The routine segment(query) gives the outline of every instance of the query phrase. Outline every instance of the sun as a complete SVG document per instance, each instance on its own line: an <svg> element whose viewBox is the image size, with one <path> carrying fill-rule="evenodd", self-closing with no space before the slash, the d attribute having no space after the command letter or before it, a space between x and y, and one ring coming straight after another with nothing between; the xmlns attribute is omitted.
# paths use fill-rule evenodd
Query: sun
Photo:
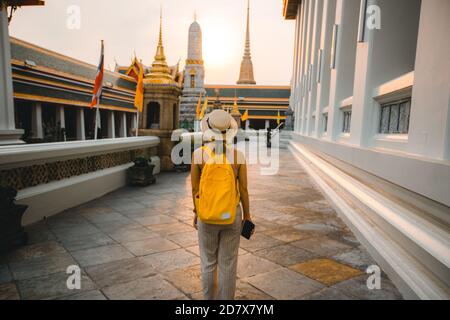
<svg viewBox="0 0 450 320"><path fill-rule="evenodd" d="M234 63L233 59L236 57L236 40L235 35L232 29L226 28L222 25L212 22L203 28L203 57L205 64L212 68L223 67Z"/></svg>

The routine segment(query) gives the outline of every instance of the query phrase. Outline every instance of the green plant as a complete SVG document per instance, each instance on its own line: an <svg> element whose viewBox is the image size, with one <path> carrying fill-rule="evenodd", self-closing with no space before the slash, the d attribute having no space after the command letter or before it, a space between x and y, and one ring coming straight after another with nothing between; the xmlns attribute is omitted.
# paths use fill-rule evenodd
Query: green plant
<svg viewBox="0 0 450 320"><path fill-rule="evenodd" d="M134 161L134 165L137 167L149 167L151 160L146 157L142 156L137 156Z"/></svg>

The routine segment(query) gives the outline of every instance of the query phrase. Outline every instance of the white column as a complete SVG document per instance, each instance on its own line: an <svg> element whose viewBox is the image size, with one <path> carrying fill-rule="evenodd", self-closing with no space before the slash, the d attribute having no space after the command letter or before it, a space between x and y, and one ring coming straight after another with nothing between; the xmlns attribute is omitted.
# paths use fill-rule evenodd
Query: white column
<svg viewBox="0 0 450 320"><path fill-rule="evenodd" d="M127 114L124 112L123 111L120 115L120 131L119 133L120 137L127 137L127 117L126 119Z"/></svg>
<svg viewBox="0 0 450 320"><path fill-rule="evenodd" d="M374 126L374 119L379 119L380 114L379 109L373 106L373 90L382 84L404 75L414 70L417 42L417 31L419 23L420 1L404 0L389 1L385 0L373 1L369 3L374 3L380 7L382 14L382 28L373 30L365 29L363 42L358 43L357 49L354 78L353 100L350 143L355 145L370 146L374 135L378 132L378 120ZM399 22L398 17L405 13L407 11L408 18ZM386 56L388 51L393 53Z"/></svg>
<svg viewBox="0 0 450 320"><path fill-rule="evenodd" d="M77 140L85 140L85 129L84 114L84 110L85 109L82 108L78 109L76 115L77 113L76 125L77 123Z"/></svg>
<svg viewBox="0 0 450 320"><path fill-rule="evenodd" d="M115 138L115 124L114 115L114 111L108 111L108 138Z"/></svg>
<svg viewBox="0 0 450 320"><path fill-rule="evenodd" d="M265 129L267 130L270 126L270 120L265 120Z"/></svg>
<svg viewBox="0 0 450 320"><path fill-rule="evenodd" d="M330 88L330 77L331 73L329 59L331 51L331 46L333 26L335 21L336 1L332 0L325 0L323 10L321 40L320 48L322 51L321 70L317 70L320 74L320 82L317 87L317 97L316 120L316 137L321 136L324 132L324 128L323 109L329 106Z"/></svg>
<svg viewBox="0 0 450 320"><path fill-rule="evenodd" d="M245 125L246 130L249 130L250 128L250 121L251 120L247 119Z"/></svg>
<svg viewBox="0 0 450 320"><path fill-rule="evenodd" d="M12 76L11 65L11 52L9 39L7 15L6 8L3 8L0 4L0 77L1 81L0 86L0 145L25 143L19 139L23 135L24 131L15 127L14 105L13 96Z"/></svg>
<svg viewBox="0 0 450 320"><path fill-rule="evenodd" d="M136 132L138 125L138 113L134 113L132 117L132 119L131 126L133 135L136 136ZM139 113L139 117L141 116Z"/></svg>
<svg viewBox="0 0 450 320"><path fill-rule="evenodd" d="M422 1L415 68L415 77L413 89L408 147L409 152L423 155L431 158L450 159L450 101L449 94L450 72L450 44L448 40L450 25L449 13L450 9L450 1Z"/></svg>
<svg viewBox="0 0 450 320"><path fill-rule="evenodd" d="M65 117L64 108L65 107L61 106L56 109L56 121L60 123L61 128L65 128Z"/></svg>
<svg viewBox="0 0 450 320"><path fill-rule="evenodd" d="M32 137L36 139L43 139L44 135L43 133L42 112L42 106L41 102L36 102L32 108Z"/></svg>
<svg viewBox="0 0 450 320"><path fill-rule="evenodd" d="M354 76L355 68L356 52L358 29L360 2L352 1L337 0L336 5L336 13L335 22L338 26L338 30L336 43L335 68L331 70L330 86L329 109L328 115L329 115L327 139L333 140L337 140L342 130L342 119L340 107L343 100L353 95Z"/></svg>

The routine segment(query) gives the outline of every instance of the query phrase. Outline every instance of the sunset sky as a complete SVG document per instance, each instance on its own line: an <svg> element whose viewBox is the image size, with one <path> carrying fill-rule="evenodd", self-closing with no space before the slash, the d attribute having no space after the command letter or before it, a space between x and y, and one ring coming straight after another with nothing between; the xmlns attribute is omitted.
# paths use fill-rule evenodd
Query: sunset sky
<svg viewBox="0 0 450 320"><path fill-rule="evenodd" d="M18 9L10 25L10 34L18 38L92 64L98 64L100 39L105 39L105 68L114 68L114 58L121 65L129 65L133 52L148 66L153 61L158 35L160 4L163 10L163 36L166 55L169 64L174 65L180 58L182 66L186 58L189 25L193 20L195 11L203 33L203 54L205 63L207 84L234 84L238 78L240 63L244 47L245 25L247 0L241 0L77 0L46 0L45 7L31 7ZM283 19L281 12L282 8L282 0L251 0L251 46L255 77L258 84L273 84L288 85L291 76L294 35L294 23ZM67 24L69 17L67 10L73 4L80 8L80 29L68 29Z"/></svg>

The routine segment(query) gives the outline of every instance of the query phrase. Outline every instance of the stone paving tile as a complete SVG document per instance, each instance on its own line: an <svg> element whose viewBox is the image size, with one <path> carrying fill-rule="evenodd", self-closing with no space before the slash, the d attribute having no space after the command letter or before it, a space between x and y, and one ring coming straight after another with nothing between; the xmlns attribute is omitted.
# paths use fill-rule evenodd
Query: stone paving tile
<svg viewBox="0 0 450 320"><path fill-rule="evenodd" d="M248 283L244 281L240 280L238 280L236 285L236 289L235 300L274 300L274 298L259 290Z"/></svg>
<svg viewBox="0 0 450 320"><path fill-rule="evenodd" d="M246 254L238 257L238 263L237 274L238 278L244 278L252 276L257 274L264 273L280 268L281 266L263 258L256 256L252 254Z"/></svg>
<svg viewBox="0 0 450 320"><path fill-rule="evenodd" d="M181 268L187 267L195 265L200 264L200 259L195 255L183 249L174 250L153 254L146 256L140 258L143 262L151 266L159 272L166 272Z"/></svg>
<svg viewBox="0 0 450 320"><path fill-rule="evenodd" d="M290 245L282 245L271 248L260 250L254 253L258 256L266 259L286 267L293 265L315 258L316 256L315 254L300 248Z"/></svg>
<svg viewBox="0 0 450 320"><path fill-rule="evenodd" d="M21 294L22 299L32 300L41 299L48 299L55 298L72 294L76 292L91 290L95 289L95 285L85 274L81 273L81 289L70 290L67 286L67 281L68 275L65 271L60 273L53 274L42 277L23 280L17 282L17 285Z"/></svg>
<svg viewBox="0 0 450 320"><path fill-rule="evenodd" d="M310 223L306 223L302 224L294 225L294 228L302 232L308 233L321 234L325 235L329 233L335 232L339 230L337 227L328 224L316 222L312 222Z"/></svg>
<svg viewBox="0 0 450 320"><path fill-rule="evenodd" d="M257 233L255 230L255 234L250 238L252 239L248 240L243 238L240 242L240 246L244 249L251 252L254 252L258 250L269 248L279 245L283 244L283 242L281 241L265 235L261 233Z"/></svg>
<svg viewBox="0 0 450 320"><path fill-rule="evenodd" d="M42 221L26 227L25 228L25 232L27 233L28 239L27 243L28 245L35 244L42 242L46 242L57 239L53 233L49 228L45 222L46 221Z"/></svg>
<svg viewBox="0 0 450 320"><path fill-rule="evenodd" d="M275 298L283 300L299 299L308 294L318 291L324 287L323 285L316 281L308 278L288 269L282 268L273 271L256 275L242 280L246 281L258 289Z"/></svg>
<svg viewBox="0 0 450 320"><path fill-rule="evenodd" d="M167 251L180 248L180 246L175 243L171 241L158 236L150 238L136 241L128 242L123 243L123 246L136 256L143 256L160 252Z"/></svg>
<svg viewBox="0 0 450 320"><path fill-rule="evenodd" d="M193 230L193 226L184 223L178 222L177 223L169 224L151 225L147 227L150 230L162 236L166 236L179 233L191 231Z"/></svg>
<svg viewBox="0 0 450 320"><path fill-rule="evenodd" d="M115 244L115 241L106 235L102 233L93 233L95 234L90 234L79 237L81 236L64 237L61 241L62 245L69 251L75 251L102 246L108 245Z"/></svg>
<svg viewBox="0 0 450 320"><path fill-rule="evenodd" d="M200 265L179 269L165 273L163 275L165 279L177 288L186 294L192 294L198 292L202 290L201 276Z"/></svg>
<svg viewBox="0 0 450 320"><path fill-rule="evenodd" d="M16 287L15 283L9 282L11 283L6 283L0 284L0 301L7 300L19 300L20 298L19 294Z"/></svg>
<svg viewBox="0 0 450 320"><path fill-rule="evenodd" d="M53 228L52 229L53 232L59 240L70 239L71 239L79 237L84 237L97 234L101 232L97 227L91 224L85 220L82 224L77 224L77 225L61 227Z"/></svg>
<svg viewBox="0 0 450 320"><path fill-rule="evenodd" d="M77 264L70 254L64 252L45 256L8 263L14 279L19 280L26 279L48 275L59 272L67 271L66 270L68 266Z"/></svg>
<svg viewBox="0 0 450 320"><path fill-rule="evenodd" d="M12 281L12 275L6 263L0 263L0 284L7 283L11 281Z"/></svg>
<svg viewBox="0 0 450 320"><path fill-rule="evenodd" d="M359 249L355 249L350 251L341 253L333 256L332 258L337 261L351 266L358 269L365 271L370 265L375 265L377 264L369 254L364 250Z"/></svg>
<svg viewBox="0 0 450 320"><path fill-rule="evenodd" d="M198 245L198 232L193 228L192 227L192 231L184 232L176 234L170 235L167 238L172 241L183 247L189 247L194 245Z"/></svg>
<svg viewBox="0 0 450 320"><path fill-rule="evenodd" d="M131 219L142 225L154 225L161 224L174 223L179 222L175 219L166 215L157 214L157 215L135 217L131 217Z"/></svg>
<svg viewBox="0 0 450 320"><path fill-rule="evenodd" d="M330 239L326 237L314 237L294 242L290 243L295 246L306 250L316 254L320 256L329 256L345 251L352 249L353 248L341 242Z"/></svg>
<svg viewBox="0 0 450 320"><path fill-rule="evenodd" d="M368 300L398 300L403 299L401 295L392 283L391 281L387 280L383 277L381 279L381 289L376 289L370 290L367 286L367 281L368 275L364 275L359 277L342 282L335 285L333 287L350 293L359 299Z"/></svg>
<svg viewBox="0 0 450 320"><path fill-rule="evenodd" d="M128 226L116 229L112 231L108 231L107 233L111 238L120 243L124 243L127 242L140 240L153 238L158 236L157 234L142 226L138 225L134 226Z"/></svg>
<svg viewBox="0 0 450 320"><path fill-rule="evenodd" d="M56 241L50 241L46 242L29 245L27 245L5 255L8 262L21 262L25 260L49 256L55 254L65 253L65 249Z"/></svg>
<svg viewBox="0 0 450 320"><path fill-rule="evenodd" d="M327 287L323 289L310 295L308 295L300 299L301 300L357 300L357 298L346 292L332 287Z"/></svg>
<svg viewBox="0 0 450 320"><path fill-rule="evenodd" d="M127 283L114 285L103 289L103 293L110 299L115 300L172 300L184 298L184 294L164 279L161 275L157 275L149 277L138 279Z"/></svg>
<svg viewBox="0 0 450 320"><path fill-rule="evenodd" d="M86 267L94 265L101 264L113 261L116 261L133 257L133 255L120 245L108 245L106 246L98 247L77 251L73 252L72 254L75 259L82 267Z"/></svg>
<svg viewBox="0 0 450 320"><path fill-rule="evenodd" d="M70 295L57 298L54 300L107 300L105 296L103 295L101 291L97 290L92 290L90 291L82 292Z"/></svg>
<svg viewBox="0 0 450 320"><path fill-rule="evenodd" d="M310 233L306 233L291 227L286 227L282 228L278 228L271 230L264 231L263 233L271 237L284 242L291 242L305 239L312 236L312 234ZM259 226L258 224L258 228L259 230Z"/></svg>
<svg viewBox="0 0 450 320"><path fill-rule="evenodd" d="M95 283L100 288L117 284L129 282L134 280L151 276L156 274L156 271L150 266L144 263L137 258L126 259L118 261L114 261L103 264L87 267L85 270L88 275Z"/></svg>
<svg viewBox="0 0 450 320"><path fill-rule="evenodd" d="M315 259L291 266L290 269L300 273L308 277L318 281L328 286L334 285L335 284L361 275L361 271L340 263L334 261L329 259Z"/></svg>

